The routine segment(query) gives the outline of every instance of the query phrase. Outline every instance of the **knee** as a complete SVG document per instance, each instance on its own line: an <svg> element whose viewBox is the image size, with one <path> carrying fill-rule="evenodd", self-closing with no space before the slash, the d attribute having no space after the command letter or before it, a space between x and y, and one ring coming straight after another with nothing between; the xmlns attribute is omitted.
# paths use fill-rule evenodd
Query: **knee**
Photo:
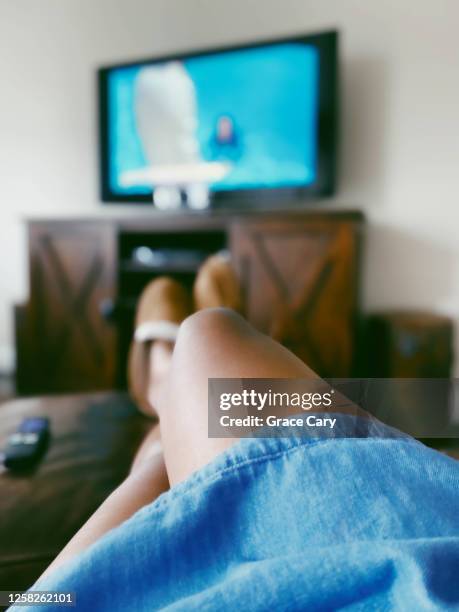
<svg viewBox="0 0 459 612"><path fill-rule="evenodd" d="M185 345L197 346L207 342L218 343L222 343L227 337L248 333L250 328L246 321L238 314L233 310L226 308L210 308L198 311L187 318L180 327L176 346L179 348Z"/></svg>

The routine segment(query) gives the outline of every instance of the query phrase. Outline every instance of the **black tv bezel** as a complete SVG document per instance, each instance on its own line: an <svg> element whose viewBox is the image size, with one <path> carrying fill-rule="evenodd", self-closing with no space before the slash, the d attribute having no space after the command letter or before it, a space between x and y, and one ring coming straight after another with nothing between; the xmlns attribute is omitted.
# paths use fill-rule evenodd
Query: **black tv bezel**
<svg viewBox="0 0 459 612"><path fill-rule="evenodd" d="M336 187L337 161L338 97L338 49L339 33L335 29L318 33L285 37L229 46L215 47L115 64L105 66L97 69L97 82L99 121L99 170L100 194L103 204L116 204L131 203L153 205L152 195L117 194L111 191L109 184L109 141L107 79L108 73L113 69L158 63L258 47L280 43L299 42L313 45L318 49L320 58L319 83L317 173L316 180L310 185L298 187L263 188L212 192L211 201L213 207L224 208L226 204L235 204L242 203L249 206L269 205L274 202L297 201L306 201L334 195Z"/></svg>

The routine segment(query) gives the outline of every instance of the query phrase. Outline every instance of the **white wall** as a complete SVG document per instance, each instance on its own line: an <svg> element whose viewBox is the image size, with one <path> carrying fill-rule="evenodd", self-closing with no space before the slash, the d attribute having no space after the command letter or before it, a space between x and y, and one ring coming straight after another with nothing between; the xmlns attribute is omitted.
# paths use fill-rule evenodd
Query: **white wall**
<svg viewBox="0 0 459 612"><path fill-rule="evenodd" d="M342 149L342 183L339 197L330 204L364 208L370 221L364 284L365 305L369 308L395 306L432 308L459 317L459 242L455 239L459 226L459 73L456 62L459 57L459 2L452 0L199 0L0 0L0 368L8 361L13 343L11 305L27 297L26 248L22 217L55 214L102 214L97 192L97 175L94 70L99 64L179 50L334 27L342 29L343 86Z"/></svg>

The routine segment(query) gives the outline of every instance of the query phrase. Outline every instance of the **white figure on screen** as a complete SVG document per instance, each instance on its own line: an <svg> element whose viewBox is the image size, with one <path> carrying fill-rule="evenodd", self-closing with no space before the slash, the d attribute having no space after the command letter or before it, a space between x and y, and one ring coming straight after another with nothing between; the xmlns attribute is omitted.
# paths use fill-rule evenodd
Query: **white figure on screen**
<svg viewBox="0 0 459 612"><path fill-rule="evenodd" d="M141 141L145 157L150 165L146 168L125 172L121 178L124 185L151 184L154 188L153 198L157 207L165 209L177 208L181 201L181 189L186 193L188 205L193 208L205 208L209 203L208 184L224 177L230 169L229 163L206 162L202 159L197 136L198 113L195 87L183 63L175 61L164 64L148 66L140 70L136 80L135 99L135 113L139 137Z"/></svg>
<svg viewBox="0 0 459 612"><path fill-rule="evenodd" d="M182 62L169 62L169 63L146 67L139 72L136 82L135 103L135 110L138 132L141 139L145 155L149 162L154 166L196 163L200 161L199 145L196 137L197 121L197 105L195 87Z"/></svg>

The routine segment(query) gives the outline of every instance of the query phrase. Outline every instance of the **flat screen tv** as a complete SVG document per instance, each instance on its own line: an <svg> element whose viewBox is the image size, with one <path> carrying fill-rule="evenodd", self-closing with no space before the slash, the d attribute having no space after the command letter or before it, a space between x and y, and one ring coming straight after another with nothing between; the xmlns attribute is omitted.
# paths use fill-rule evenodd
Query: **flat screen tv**
<svg viewBox="0 0 459 612"><path fill-rule="evenodd" d="M100 120L100 170L102 200L106 202L151 202L156 191L174 185L185 191L199 190L204 184L212 203L228 205L238 201L262 204L267 201L326 196L334 193L336 157L335 143L338 103L337 72L337 31L322 33L240 46L197 51L104 67L98 71Z"/></svg>

